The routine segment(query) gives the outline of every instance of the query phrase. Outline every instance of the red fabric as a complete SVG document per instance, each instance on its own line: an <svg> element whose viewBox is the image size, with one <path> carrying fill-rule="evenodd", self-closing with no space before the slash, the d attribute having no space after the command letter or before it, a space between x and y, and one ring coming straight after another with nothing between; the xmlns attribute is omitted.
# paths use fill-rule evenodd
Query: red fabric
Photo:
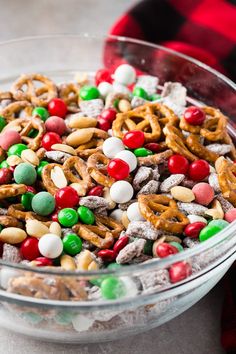
<svg viewBox="0 0 236 354"><path fill-rule="evenodd" d="M143 0L132 8L117 21L110 31L111 34L130 37L145 40L163 45L199 60L229 76L232 80L236 81L236 0ZM228 354L236 353L236 266L233 266L225 278L225 298L222 316L222 327L221 342ZM228 97L227 100L235 100L235 94L234 97ZM114 67L119 64L118 60Z"/></svg>

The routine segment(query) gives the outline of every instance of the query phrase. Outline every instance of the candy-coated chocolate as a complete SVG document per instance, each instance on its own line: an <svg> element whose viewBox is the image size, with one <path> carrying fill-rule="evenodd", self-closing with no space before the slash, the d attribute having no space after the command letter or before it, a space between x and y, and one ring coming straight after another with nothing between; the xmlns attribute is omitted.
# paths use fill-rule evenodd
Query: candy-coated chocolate
<svg viewBox="0 0 236 354"><path fill-rule="evenodd" d="M98 128L102 130L107 131L111 128L111 123L110 121L105 119L100 116L97 119L98 124Z"/></svg>
<svg viewBox="0 0 236 354"><path fill-rule="evenodd" d="M136 149L141 148L144 144L145 140L145 136L143 132L139 130L133 130L128 132L124 135L123 140L124 145L131 149Z"/></svg>
<svg viewBox="0 0 236 354"><path fill-rule="evenodd" d="M97 253L98 257L103 258L101 259L105 262L110 262L114 261L117 255L117 253L113 250L108 249L104 249L102 250L101 250Z"/></svg>
<svg viewBox="0 0 236 354"><path fill-rule="evenodd" d="M156 257L164 258L174 254L178 253L178 249L177 248L173 246L168 243L164 242L160 243L156 246L154 241L153 248L153 256Z"/></svg>
<svg viewBox="0 0 236 354"><path fill-rule="evenodd" d="M77 223L78 221L78 215L74 209L70 208L65 208L61 210L60 210L58 214L58 220L61 225L65 227L71 227Z"/></svg>
<svg viewBox="0 0 236 354"><path fill-rule="evenodd" d="M127 215L128 219L132 222L133 221L143 221L145 220L141 214L140 211L139 207L139 203L137 202L130 204L127 210Z"/></svg>
<svg viewBox="0 0 236 354"><path fill-rule="evenodd" d="M38 244L38 239L34 237L27 237L22 243L20 249L21 253L24 258L25 259L31 261L40 256L40 254Z"/></svg>
<svg viewBox="0 0 236 354"><path fill-rule="evenodd" d="M54 259L58 257L62 254L63 249L63 245L62 241L58 235L52 234L49 233L42 236L39 240L38 246L39 248L40 254L45 257L52 259Z"/></svg>
<svg viewBox="0 0 236 354"><path fill-rule="evenodd" d="M184 117L187 122L188 123L195 126L198 125L202 125L206 117L205 112L200 108L195 106L191 106L187 108L186 109L184 113Z"/></svg>
<svg viewBox="0 0 236 354"><path fill-rule="evenodd" d="M129 237L127 236L123 236L119 238L115 243L113 247L114 252L117 254L127 245L129 241Z"/></svg>
<svg viewBox="0 0 236 354"><path fill-rule="evenodd" d="M21 157L22 150L23 151L27 149L29 148L24 144L18 143L20 144L15 144L10 147L7 153L8 156L17 155L19 157Z"/></svg>
<svg viewBox="0 0 236 354"><path fill-rule="evenodd" d="M57 190L55 197L55 199L57 208L72 208L78 205L79 201L79 197L78 194L75 189L69 186Z"/></svg>
<svg viewBox="0 0 236 354"><path fill-rule="evenodd" d="M21 203L26 211L28 211L32 210L32 200L35 194L31 192L27 192L21 196Z"/></svg>
<svg viewBox="0 0 236 354"><path fill-rule="evenodd" d="M32 192L30 193L36 194L37 192L35 188L31 186L27 186L27 192Z"/></svg>
<svg viewBox="0 0 236 354"><path fill-rule="evenodd" d="M200 242L206 241L207 240L222 230L222 228L218 225L207 225L206 227L202 229L199 235L199 238Z"/></svg>
<svg viewBox="0 0 236 354"><path fill-rule="evenodd" d="M19 166L18 164L14 170L14 178L16 183L21 184L31 185L35 183L37 176L35 168L30 164L28 163L20 163Z"/></svg>
<svg viewBox="0 0 236 354"><path fill-rule="evenodd" d="M211 203L214 198L214 191L210 184L203 182L199 183L197 183L192 189L193 194L194 192L195 197L195 201L199 204L207 206L207 205Z"/></svg>
<svg viewBox="0 0 236 354"><path fill-rule="evenodd" d="M90 86L86 85L88 86L83 86L80 90L79 94L81 99L84 100L90 100L99 98L99 90L94 86Z"/></svg>
<svg viewBox="0 0 236 354"><path fill-rule="evenodd" d="M199 160L192 162L189 167L189 177L194 181L201 181L205 178L209 176L210 172L210 168L208 162L204 160Z"/></svg>
<svg viewBox="0 0 236 354"><path fill-rule="evenodd" d="M42 174L43 167L49 164L49 162L47 161L41 160L39 164L36 169L37 173L37 174L40 178Z"/></svg>
<svg viewBox="0 0 236 354"><path fill-rule="evenodd" d="M17 144L21 142L21 138L20 134L16 131L14 130L10 130L10 129L5 131L0 134L0 146L1 146L3 150L8 150L12 145Z"/></svg>
<svg viewBox="0 0 236 354"><path fill-rule="evenodd" d="M53 261L51 259L44 257L36 257L38 258L34 259L34 264L37 266L51 266L53 265Z"/></svg>
<svg viewBox="0 0 236 354"><path fill-rule="evenodd" d="M145 157L153 154L153 152L152 151L147 149L143 147L139 148L138 148L134 150L134 153L136 157Z"/></svg>
<svg viewBox="0 0 236 354"><path fill-rule="evenodd" d="M183 246L179 243L174 241L168 243L178 249L179 253L180 252L184 250Z"/></svg>
<svg viewBox="0 0 236 354"><path fill-rule="evenodd" d="M5 117L0 116L0 133L6 125L7 124L5 119L3 118Z"/></svg>
<svg viewBox="0 0 236 354"><path fill-rule="evenodd" d="M134 192L132 185L129 182L125 181L117 181L111 186L110 191L110 196L113 201L117 203L125 203L132 199Z"/></svg>
<svg viewBox="0 0 236 354"><path fill-rule="evenodd" d="M113 158L109 163L107 167L107 171L109 175L113 178L117 180L121 180L125 179L129 176L130 170L128 163L118 158Z"/></svg>
<svg viewBox="0 0 236 354"><path fill-rule="evenodd" d="M32 200L32 207L33 211L39 215L45 216L50 214L54 211L55 207L55 200L53 196L50 193L46 192L42 191L44 192L40 192L35 195L34 196Z"/></svg>
<svg viewBox="0 0 236 354"><path fill-rule="evenodd" d="M113 87L112 84L104 81L102 82L98 85L98 87L99 93L101 97L105 99L108 95L109 94L113 91Z"/></svg>
<svg viewBox="0 0 236 354"><path fill-rule="evenodd" d="M180 261L180 262L175 263L170 267L169 272L170 281L173 283L175 283L181 281L185 279L192 274L192 269L190 264L184 261Z"/></svg>
<svg viewBox="0 0 236 354"><path fill-rule="evenodd" d="M11 170L8 168L1 168L0 171L0 182L1 186L3 184L9 184L12 180L13 175L12 174Z"/></svg>
<svg viewBox="0 0 236 354"><path fill-rule="evenodd" d="M199 235L201 230L206 227L206 224L203 222L195 222L190 224L189 224L185 227L184 232L184 233L187 237L194 238L198 238Z"/></svg>
<svg viewBox="0 0 236 354"><path fill-rule="evenodd" d="M45 123L46 130L49 132L54 132L60 136L61 136L65 133L67 128L65 123L64 119L61 118L56 116L51 116L50 119L49 117Z"/></svg>
<svg viewBox="0 0 236 354"><path fill-rule="evenodd" d="M78 213L79 218L82 223L92 225L90 224L94 224L95 220L95 217L93 213L88 207L84 206L80 206L77 211Z"/></svg>
<svg viewBox="0 0 236 354"><path fill-rule="evenodd" d="M49 132L45 134L44 135L42 139L42 145L45 150L50 151L51 151L51 146L55 144L62 143L62 141L60 137L57 133L53 132Z"/></svg>
<svg viewBox="0 0 236 354"><path fill-rule="evenodd" d="M113 158L117 155L116 154L125 149L124 145L121 140L121 139L115 137L111 137L107 139L104 142L102 147L104 155L108 157L109 158Z"/></svg>
<svg viewBox="0 0 236 354"><path fill-rule="evenodd" d="M160 145L157 143L148 143L143 146L148 150L152 151L154 153L159 153L160 151Z"/></svg>
<svg viewBox="0 0 236 354"><path fill-rule="evenodd" d="M95 75L95 83L97 87L100 83L104 82L111 83L112 81L111 74L109 70L104 68L105 69L101 69L97 70L96 74Z"/></svg>
<svg viewBox="0 0 236 354"><path fill-rule="evenodd" d="M175 174L182 174L186 175L188 171L189 167L189 163L187 159L183 156L178 154L175 154L168 159L168 168L170 173Z"/></svg>
<svg viewBox="0 0 236 354"><path fill-rule="evenodd" d="M101 112L100 117L112 123L116 118L117 111L115 109L111 108L107 109L106 109Z"/></svg>
<svg viewBox="0 0 236 354"><path fill-rule="evenodd" d="M103 299L114 300L124 296L126 293L126 289L124 283L119 278L113 277L112 278L111 276L104 279L101 284L101 292Z"/></svg>
<svg viewBox="0 0 236 354"><path fill-rule="evenodd" d="M143 253L150 256L153 256L153 247L154 241L150 240L146 240L146 242L144 248Z"/></svg>
<svg viewBox="0 0 236 354"><path fill-rule="evenodd" d="M32 114L34 117L38 117L45 122L48 118L49 117L49 113L47 109L43 107L35 107L32 113Z"/></svg>
<svg viewBox="0 0 236 354"><path fill-rule="evenodd" d="M93 196L97 196L101 197L103 194L103 187L101 186L96 186L92 188L91 188L88 193L88 195Z"/></svg>
<svg viewBox="0 0 236 354"><path fill-rule="evenodd" d="M0 168L9 168L10 167L6 160L3 160L0 164Z"/></svg>
<svg viewBox="0 0 236 354"><path fill-rule="evenodd" d="M234 209L231 209L226 212L224 216L225 220L229 222L230 223L236 220L236 208L232 208Z"/></svg>
<svg viewBox="0 0 236 354"><path fill-rule="evenodd" d="M55 98L51 100L48 105L48 110L50 114L50 116L57 116L63 118L65 118L67 111L67 107L65 103L62 99L58 98Z"/></svg>
<svg viewBox="0 0 236 354"><path fill-rule="evenodd" d="M128 150L122 150L124 151L120 151L117 155L116 153L115 159L116 158L120 159L126 162L129 166L130 172L134 171L136 169L137 165L137 158L134 153Z"/></svg>
<svg viewBox="0 0 236 354"><path fill-rule="evenodd" d="M115 209L111 212L110 217L120 222L122 221L123 211L120 209Z"/></svg>
<svg viewBox="0 0 236 354"><path fill-rule="evenodd" d="M67 234L63 239L63 248L64 252L72 256L74 256L79 253L82 249L82 242L80 238L80 237L75 234L71 233L72 234Z"/></svg>
<svg viewBox="0 0 236 354"><path fill-rule="evenodd" d="M135 69L130 65L128 64L121 64L121 65L117 67L115 71L113 76L115 81L123 85L129 85L133 83L135 81L136 75Z"/></svg>
<svg viewBox="0 0 236 354"><path fill-rule="evenodd" d="M133 91L133 96L141 97L142 98L148 100L148 95L146 91L141 87L136 86Z"/></svg>
<svg viewBox="0 0 236 354"><path fill-rule="evenodd" d="M230 223L225 220L221 219L217 219L215 220L211 220L208 224L208 226L217 226L221 228L222 229L223 229L229 225L229 224Z"/></svg>

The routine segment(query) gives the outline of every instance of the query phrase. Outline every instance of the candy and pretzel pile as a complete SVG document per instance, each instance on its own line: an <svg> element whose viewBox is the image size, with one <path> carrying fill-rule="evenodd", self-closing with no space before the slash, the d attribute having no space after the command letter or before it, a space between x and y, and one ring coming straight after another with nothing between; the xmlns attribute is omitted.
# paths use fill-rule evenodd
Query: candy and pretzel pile
<svg viewBox="0 0 236 354"><path fill-rule="evenodd" d="M95 84L84 75L77 75L76 81L57 85L51 79L39 74L22 75L14 82L10 91L0 93L0 237L3 260L18 263L22 262L31 267L56 267L61 270L75 270L92 271L105 268L110 269L150 261L154 258L163 258L180 252L212 237L236 219L236 149L227 131L227 117L216 108L187 105L186 89L179 83L168 82L161 88L156 77L145 75L136 76L135 70L129 64L121 64L112 75L107 69L100 69L95 76ZM30 296L43 291L40 276L35 276L29 288L30 277L15 278L9 282L7 290ZM125 291L119 279L112 277L89 284L99 286L103 299L113 299L123 296ZM171 283L181 281L192 273L192 265L185 262L177 262L169 268L167 275ZM84 299L88 296L76 284L58 284L64 290L56 295L58 299L68 299L68 287L74 288L73 300ZM42 297L53 298L50 291Z"/></svg>

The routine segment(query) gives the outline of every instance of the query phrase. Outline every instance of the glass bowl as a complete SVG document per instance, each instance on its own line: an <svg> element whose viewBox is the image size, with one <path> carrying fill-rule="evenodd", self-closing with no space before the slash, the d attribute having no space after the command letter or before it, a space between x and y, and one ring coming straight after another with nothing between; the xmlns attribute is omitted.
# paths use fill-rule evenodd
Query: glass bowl
<svg viewBox="0 0 236 354"><path fill-rule="evenodd" d="M0 260L0 325L13 331L37 338L50 341L74 343L107 341L149 330L162 324L178 315L190 307L205 295L222 277L236 258L236 224L232 223L217 235L195 247L166 258L120 268L88 272L69 272L47 268L31 268L23 264L12 264ZM110 68L122 62L127 62L143 72L160 77L160 86L166 81L179 81L187 88L190 102L199 102L217 107L230 117L229 131L232 137L236 137L234 126L236 115L236 85L220 73L195 60L160 46L131 39L111 36L99 38L73 35L59 35L21 39L1 43L0 70L0 90L8 89L12 82L22 73L40 72L54 79L56 83L72 80L76 72L86 72L93 75L96 70L105 66ZM101 299L98 285L100 278L113 277L125 286L125 294L114 300ZM169 282L166 276L170 267L177 262L186 262L192 265L192 274L181 281L173 284ZM20 295L15 291L6 291L7 285L10 279L16 279L22 290ZM95 284L87 299L85 290L89 280ZM71 293L74 297L71 302Z"/></svg>

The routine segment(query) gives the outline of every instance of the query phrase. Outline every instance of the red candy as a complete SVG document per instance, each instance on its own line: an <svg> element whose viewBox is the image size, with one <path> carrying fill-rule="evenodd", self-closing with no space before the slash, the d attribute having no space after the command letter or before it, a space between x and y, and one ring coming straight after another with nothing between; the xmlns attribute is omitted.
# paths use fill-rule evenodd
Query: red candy
<svg viewBox="0 0 236 354"><path fill-rule="evenodd" d="M12 176L12 171L8 168L1 168L0 171L0 184L7 184L11 183L13 175Z"/></svg>
<svg viewBox="0 0 236 354"><path fill-rule="evenodd" d="M171 174L182 174L186 175L188 171L189 167L189 163L187 159L183 156L178 154L171 156L168 161L168 168Z"/></svg>
<svg viewBox="0 0 236 354"><path fill-rule="evenodd" d="M55 195L55 199L57 208L72 208L79 204L79 197L77 192L76 191L76 190L69 186L68 186L58 190Z"/></svg>
<svg viewBox="0 0 236 354"><path fill-rule="evenodd" d="M181 261L174 264L170 267L169 272L170 281L173 283L175 283L183 280L192 274L192 270L190 264L184 261Z"/></svg>
<svg viewBox="0 0 236 354"><path fill-rule="evenodd" d="M157 143L147 143L149 144L145 144L144 147L149 150L155 153L158 153L160 150L160 145Z"/></svg>
<svg viewBox="0 0 236 354"><path fill-rule="evenodd" d="M131 149L135 149L143 146L145 141L145 136L143 132L142 131L134 130L126 133L123 139L123 141L124 145Z"/></svg>
<svg viewBox="0 0 236 354"><path fill-rule="evenodd" d="M111 128L111 122L105 119L100 116L97 118L98 124L98 128L102 130L107 131Z"/></svg>
<svg viewBox="0 0 236 354"><path fill-rule="evenodd" d="M231 209L226 212L224 217L226 221L228 221L230 223L236 220L236 208L232 208L234 209Z"/></svg>
<svg viewBox="0 0 236 354"><path fill-rule="evenodd" d="M116 242L113 247L114 252L118 254L128 243L129 242L129 238L128 236L124 236L120 238L116 241Z"/></svg>
<svg viewBox="0 0 236 354"><path fill-rule="evenodd" d="M38 258L34 259L34 262L36 266L52 266L53 264L53 260L45 257L36 257Z"/></svg>
<svg viewBox="0 0 236 354"><path fill-rule="evenodd" d="M96 186L91 189L90 190L88 193L89 196L97 196L101 197L103 194L103 187L101 186Z"/></svg>
<svg viewBox="0 0 236 354"><path fill-rule="evenodd" d="M97 254L98 256L102 258L102 260L106 262L110 262L114 260L115 259L117 255L114 250L106 249L102 250L100 250Z"/></svg>
<svg viewBox="0 0 236 354"><path fill-rule="evenodd" d="M30 261L31 261L40 256L40 254L38 246L38 239L34 237L27 237L22 243L20 249L22 256L26 259Z"/></svg>
<svg viewBox="0 0 236 354"><path fill-rule="evenodd" d="M34 187L30 186L27 186L27 192L32 192L30 193L36 194L37 192Z"/></svg>
<svg viewBox="0 0 236 354"><path fill-rule="evenodd" d="M17 144L21 142L21 137L19 133L17 131L13 130L8 130L0 134L0 145L4 150L8 150L12 145Z"/></svg>
<svg viewBox="0 0 236 354"><path fill-rule="evenodd" d="M214 196L214 191L212 187L207 183L201 182L202 183L197 183L192 189L193 194L194 192L195 197L195 201L200 204L206 206L213 200Z"/></svg>
<svg viewBox="0 0 236 354"><path fill-rule="evenodd" d="M48 118L45 123L46 130L49 132L54 132L61 136L64 134L67 128L66 127L65 121L61 118L56 116L52 116Z"/></svg>
<svg viewBox="0 0 236 354"><path fill-rule="evenodd" d="M130 169L128 164L124 161L118 158L113 158L109 163L107 167L108 174L112 177L117 180L122 180L126 179L129 175Z"/></svg>
<svg viewBox="0 0 236 354"><path fill-rule="evenodd" d="M171 245L167 243L163 242L156 247L156 252L155 252L158 257L163 258L164 258L171 255L178 253L178 249L172 245Z"/></svg>
<svg viewBox="0 0 236 354"><path fill-rule="evenodd" d="M49 132L45 134L42 139L42 144L43 148L47 150L47 151L51 151L51 146L55 144L62 143L61 139L59 135L53 132Z"/></svg>
<svg viewBox="0 0 236 354"><path fill-rule="evenodd" d="M62 99L58 98L55 98L51 100L48 105L48 110L51 116L57 116L63 118L65 118L67 111L67 107L65 103Z"/></svg>
<svg viewBox="0 0 236 354"><path fill-rule="evenodd" d="M105 81L106 82L111 83L112 81L111 75L108 69L100 69L96 72L95 77L95 83L97 87L100 83Z"/></svg>
<svg viewBox="0 0 236 354"><path fill-rule="evenodd" d="M111 108L103 110L101 114L100 113L100 117L111 123L116 119L116 117L117 111L114 109Z"/></svg>
<svg viewBox="0 0 236 354"><path fill-rule="evenodd" d="M207 225L203 222L195 222L190 224L189 224L185 227L184 232L184 233L187 237L194 238L198 238L200 231Z"/></svg>
<svg viewBox="0 0 236 354"><path fill-rule="evenodd" d="M189 167L189 178L195 181L200 181L209 176L210 172L210 168L208 162L204 160L199 160L192 162Z"/></svg>
<svg viewBox="0 0 236 354"><path fill-rule="evenodd" d="M188 123L195 126L198 125L202 125L206 117L205 113L201 108L193 106L191 106L187 108L184 113L184 117L187 122Z"/></svg>
<svg viewBox="0 0 236 354"><path fill-rule="evenodd" d="M59 210L56 210L51 216L51 220L55 222L58 222L58 214Z"/></svg>

